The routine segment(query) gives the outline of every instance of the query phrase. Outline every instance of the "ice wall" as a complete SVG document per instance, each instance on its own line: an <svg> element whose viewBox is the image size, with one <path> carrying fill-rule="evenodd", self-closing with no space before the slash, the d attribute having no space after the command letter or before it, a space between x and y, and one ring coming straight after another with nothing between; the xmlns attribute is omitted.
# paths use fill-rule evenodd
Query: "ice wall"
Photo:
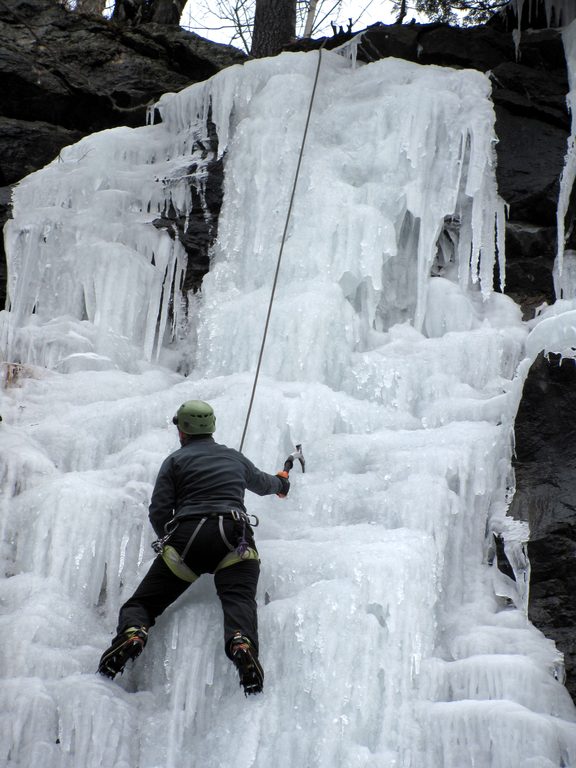
<svg viewBox="0 0 576 768"><path fill-rule="evenodd" d="M511 764L536 767L576 765L576 713L561 681L562 661L553 645L527 622L526 527L505 517L513 482L510 466L512 424L527 367L526 328L512 300L491 291L495 257L503 270L502 207L494 182L494 120L488 79L476 72L424 67L391 59L356 68L339 55L324 53L308 142L288 235L261 380L244 450L257 464L274 472L297 441L305 444L307 475L295 475L288 500L249 498L249 509L261 517L260 631L266 679L264 695L245 701L221 646L219 609L210 579L201 580L155 626L144 654L117 683L95 677L94 668L114 629L117 611L152 561L146 503L163 456L177 447L170 418L181 401L194 396L214 403L220 442L239 444L318 53L249 62L160 102L161 125L97 134L64 151L58 161L20 183L8 236L11 311L0 314L3 346L1 550L2 699L12 705L0 712L0 760L15 768L40 762L48 768L115 767L290 768L510 768ZM184 317L179 292L183 252L151 222L171 202L185 212L189 204L188 169L200 146L210 109L225 164L225 197L210 272ZM495 566L493 533L503 536L517 577L505 577ZM176 372L184 361L190 376Z"/></svg>

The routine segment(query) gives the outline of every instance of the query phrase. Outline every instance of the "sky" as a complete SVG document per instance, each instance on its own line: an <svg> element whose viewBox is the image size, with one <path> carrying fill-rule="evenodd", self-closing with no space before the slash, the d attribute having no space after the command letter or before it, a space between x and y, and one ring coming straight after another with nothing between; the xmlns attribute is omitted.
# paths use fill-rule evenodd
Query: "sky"
<svg viewBox="0 0 576 768"><path fill-rule="evenodd" d="M329 15L323 28L324 33L330 33L330 22L332 21L339 26L347 27L349 18L353 18L353 28L358 30L377 22L391 23L397 15L392 0L342 0L339 9ZM223 22L213 13L207 9L208 4L213 7L217 4L206 0L190 0L183 12L181 25L207 38L218 42L229 43L233 32L228 28L223 27ZM333 4L325 1L326 8L328 11Z"/></svg>

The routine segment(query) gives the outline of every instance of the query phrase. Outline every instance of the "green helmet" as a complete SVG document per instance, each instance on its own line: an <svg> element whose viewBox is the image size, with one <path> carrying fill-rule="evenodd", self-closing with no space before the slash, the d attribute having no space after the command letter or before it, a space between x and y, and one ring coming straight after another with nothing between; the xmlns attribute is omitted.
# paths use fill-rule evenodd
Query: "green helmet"
<svg viewBox="0 0 576 768"><path fill-rule="evenodd" d="M173 423L178 426L179 430L185 434L192 435L212 434L215 430L215 423L216 421L213 409L209 404L198 400L190 400L182 404L173 418Z"/></svg>

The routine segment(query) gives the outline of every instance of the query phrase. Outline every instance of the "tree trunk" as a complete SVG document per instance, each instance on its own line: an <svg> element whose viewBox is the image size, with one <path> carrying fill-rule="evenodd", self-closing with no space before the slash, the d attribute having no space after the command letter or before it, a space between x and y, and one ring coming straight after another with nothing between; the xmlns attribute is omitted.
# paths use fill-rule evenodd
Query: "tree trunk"
<svg viewBox="0 0 576 768"><path fill-rule="evenodd" d="M160 24L173 25L178 26L187 0L155 0L151 21Z"/></svg>
<svg viewBox="0 0 576 768"><path fill-rule="evenodd" d="M309 38L312 36L317 4L318 0L309 0L309 5L307 13L305 25L303 35L304 38Z"/></svg>
<svg viewBox="0 0 576 768"><path fill-rule="evenodd" d="M112 16L113 21L135 26L143 23L152 22L165 25L178 26L185 5L187 0L115 0L114 10Z"/></svg>
<svg viewBox="0 0 576 768"><path fill-rule="evenodd" d="M75 8L78 12L94 14L95 15L102 16L105 9L105 0L77 0Z"/></svg>
<svg viewBox="0 0 576 768"><path fill-rule="evenodd" d="M401 0L399 14L397 18L394 23L396 25L401 25L407 13L407 4L406 0Z"/></svg>
<svg viewBox="0 0 576 768"><path fill-rule="evenodd" d="M277 55L283 48L295 38L296 22L296 0L256 0L256 7L251 51L251 55L257 58Z"/></svg>

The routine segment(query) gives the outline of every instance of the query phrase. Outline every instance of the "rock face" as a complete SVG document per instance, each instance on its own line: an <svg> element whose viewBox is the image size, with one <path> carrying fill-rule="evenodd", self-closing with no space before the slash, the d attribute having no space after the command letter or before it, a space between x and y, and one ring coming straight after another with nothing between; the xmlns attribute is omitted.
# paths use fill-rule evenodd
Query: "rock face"
<svg viewBox="0 0 576 768"><path fill-rule="evenodd" d="M147 24L134 28L119 26L100 18L69 13L55 0L12 0L0 3L0 203L0 227L9 215L11 185L56 157L61 148L87 134L118 125L138 126L145 123L147 106L165 92L176 91L211 76L224 67L245 61L244 55L231 47L214 44L179 29ZM507 267L507 292L521 305L529 318L538 304L555 301L552 274L556 245L556 205L570 126L566 103L568 84L561 33L554 29L524 29L517 54L511 29L504 20L485 27L459 29L437 24L375 25L366 31L358 48L358 58L367 62L391 56L426 64L473 68L490 73L496 117L499 192L510 207L506 229ZM516 423L517 489L511 512L530 523L532 531L529 553L532 565L530 617L565 653L568 688L576 698L576 609L574 605L576 538L575 482L576 452L570 439L576 428L575 364L540 358L530 371ZM214 133L205 151L211 174L204 193L209 215L201 204L187 218L169 209L154 223L182 241L190 258L185 287L198 288L208 268L208 250L215 236L222 197L223 164L216 159L217 139ZM326 41L299 41L290 50L308 50L325 44L328 49L346 42L350 34L340 34ZM571 205L566 226L568 247L576 248L575 205ZM0 253L0 306L4 305L5 271Z"/></svg>
<svg viewBox="0 0 576 768"><path fill-rule="evenodd" d="M556 642L558 649L564 653L567 673L566 686L576 701L576 567L576 449L576 366L573 360L561 361L552 355L549 361L541 355L533 365L525 383L522 400L515 423L516 456L515 469L517 488L510 511L512 515L530 523L531 538L528 547L531 571L529 615L533 623Z"/></svg>
<svg viewBox="0 0 576 768"><path fill-rule="evenodd" d="M50 162L64 146L76 142L84 135L120 125L137 126L145 124L148 105L166 92L178 91L195 82L209 78L221 69L245 60L245 55L233 47L216 44L176 27L146 24L134 28L113 23L102 18L69 12L56 0L12 0L0 4L0 178L0 228L9 216L10 187L26 175ZM3 249L0 255L0 306L4 307L6 275Z"/></svg>

